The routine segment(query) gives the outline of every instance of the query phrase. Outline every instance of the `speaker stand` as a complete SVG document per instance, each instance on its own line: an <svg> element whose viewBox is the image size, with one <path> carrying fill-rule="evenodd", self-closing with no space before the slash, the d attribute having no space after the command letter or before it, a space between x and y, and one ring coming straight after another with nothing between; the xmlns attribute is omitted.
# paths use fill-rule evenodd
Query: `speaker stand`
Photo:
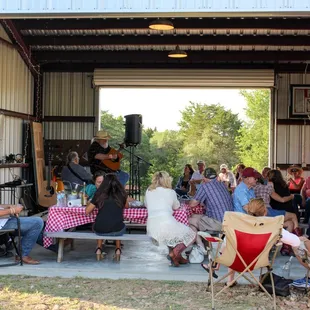
<svg viewBox="0 0 310 310"><path fill-rule="evenodd" d="M140 201L141 196L141 192L140 169L140 162L139 157L134 154L135 152L135 146L129 146L130 158L130 172L129 185L129 189L128 194L135 199Z"/></svg>

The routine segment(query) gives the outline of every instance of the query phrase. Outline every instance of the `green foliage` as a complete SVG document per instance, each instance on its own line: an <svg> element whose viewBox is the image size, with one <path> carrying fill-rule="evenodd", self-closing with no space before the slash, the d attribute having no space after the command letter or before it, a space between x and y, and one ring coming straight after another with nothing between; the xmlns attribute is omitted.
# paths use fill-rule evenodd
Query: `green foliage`
<svg viewBox="0 0 310 310"><path fill-rule="evenodd" d="M181 110L182 118L179 124L180 126L180 132L184 139L184 157L194 165L197 160L201 159L205 160L207 166L212 165L218 167L220 164L225 163L231 167L239 161L236 151L235 140L238 134L241 124L237 114L233 114L230 110L225 110L225 108L218 104L207 105L205 104L199 104L191 102L189 106L182 112Z"/></svg>
<svg viewBox="0 0 310 310"><path fill-rule="evenodd" d="M236 137L236 143L238 147L238 154L242 162L247 166L251 166L259 170L268 164L268 154L269 132L269 116L270 94L270 90L256 90L254 91L242 91L240 92L245 98L247 102L247 107L245 110L248 121L244 123L239 132L239 136Z"/></svg>

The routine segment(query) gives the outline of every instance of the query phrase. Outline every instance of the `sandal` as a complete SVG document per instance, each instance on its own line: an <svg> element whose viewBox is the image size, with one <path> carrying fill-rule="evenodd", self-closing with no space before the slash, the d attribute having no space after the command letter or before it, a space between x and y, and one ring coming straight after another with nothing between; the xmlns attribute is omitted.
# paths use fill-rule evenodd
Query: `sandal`
<svg viewBox="0 0 310 310"><path fill-rule="evenodd" d="M113 259L115 262L119 262L120 260L121 252L122 252L120 248L116 248L115 250L115 254L113 258Z"/></svg>
<svg viewBox="0 0 310 310"><path fill-rule="evenodd" d="M206 267L206 265L202 263L201 262L201 267L206 271L209 273L209 267ZM212 276L217 279L218 277L218 276L215 272L214 270Z"/></svg>

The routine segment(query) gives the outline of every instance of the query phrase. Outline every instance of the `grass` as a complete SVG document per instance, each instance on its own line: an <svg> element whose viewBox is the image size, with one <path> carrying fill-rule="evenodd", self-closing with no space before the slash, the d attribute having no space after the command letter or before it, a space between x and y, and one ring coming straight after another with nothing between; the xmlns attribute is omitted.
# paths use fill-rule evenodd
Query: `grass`
<svg viewBox="0 0 310 310"><path fill-rule="evenodd" d="M198 310L211 309L211 294L206 291L206 285L199 283L164 281L130 280L87 279L78 277L72 279L56 278L42 278L22 276L0 276L0 310L66 310L91 310L95 309L110 310L148 309L171 310L191 309ZM216 300L216 309L234 310L257 309L271 309L272 303L263 293L252 287L241 285L229 290ZM309 296L298 293L288 298L278 298L279 309L308 309Z"/></svg>

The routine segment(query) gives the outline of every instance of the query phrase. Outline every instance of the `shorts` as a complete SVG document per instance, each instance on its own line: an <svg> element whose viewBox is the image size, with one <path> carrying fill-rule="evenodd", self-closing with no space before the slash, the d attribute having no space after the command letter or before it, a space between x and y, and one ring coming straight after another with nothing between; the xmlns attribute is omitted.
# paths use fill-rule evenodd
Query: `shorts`
<svg viewBox="0 0 310 310"><path fill-rule="evenodd" d="M270 207L267 207L267 217L274 217L282 215L285 216L286 212L285 210L276 210Z"/></svg>

